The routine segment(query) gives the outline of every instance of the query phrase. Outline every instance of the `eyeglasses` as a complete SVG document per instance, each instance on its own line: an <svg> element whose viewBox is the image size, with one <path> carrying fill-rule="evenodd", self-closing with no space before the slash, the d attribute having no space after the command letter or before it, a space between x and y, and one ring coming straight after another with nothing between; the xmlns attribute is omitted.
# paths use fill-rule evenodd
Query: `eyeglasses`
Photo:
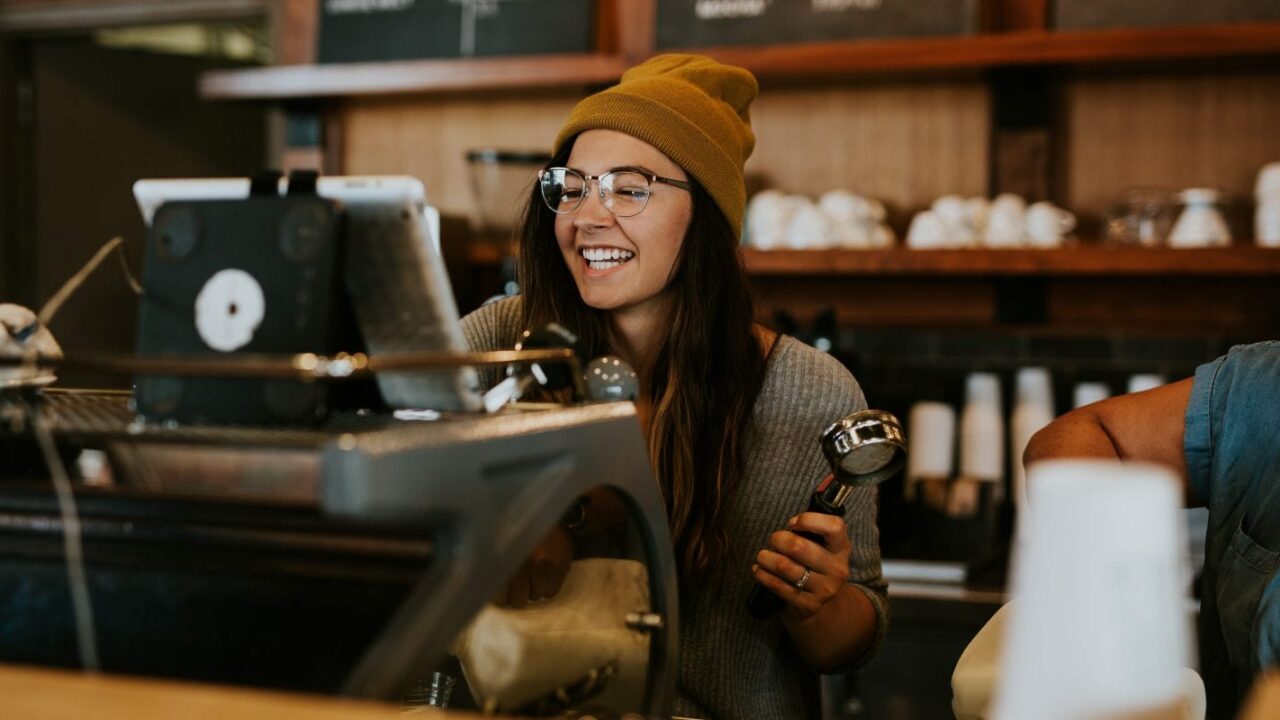
<svg viewBox="0 0 1280 720"><path fill-rule="evenodd" d="M693 187L689 182L663 177L633 169L614 170L597 176L586 175L565 167L553 167L540 172L539 177L542 198L548 207L557 214L572 214L580 208L587 196L589 182L596 179L601 204L617 217L628 217L636 215L645 208L652 192L651 185L656 182L691 191Z"/></svg>

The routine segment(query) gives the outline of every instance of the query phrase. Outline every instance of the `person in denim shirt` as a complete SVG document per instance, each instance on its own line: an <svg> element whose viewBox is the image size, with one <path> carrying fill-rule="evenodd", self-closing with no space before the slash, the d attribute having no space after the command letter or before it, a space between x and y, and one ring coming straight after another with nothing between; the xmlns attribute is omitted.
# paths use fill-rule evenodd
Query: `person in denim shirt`
<svg viewBox="0 0 1280 720"><path fill-rule="evenodd" d="M1188 506L1208 506L1209 515L1198 627L1202 675L1205 679L1209 718L1235 718L1244 695L1261 669L1280 664L1280 352L1280 341L1234 347L1224 356L1199 367L1193 377L1144 392L1104 400L1062 416L1033 437L1024 456L1025 464L1056 457L1104 457L1159 462L1176 468L1184 478Z"/></svg>

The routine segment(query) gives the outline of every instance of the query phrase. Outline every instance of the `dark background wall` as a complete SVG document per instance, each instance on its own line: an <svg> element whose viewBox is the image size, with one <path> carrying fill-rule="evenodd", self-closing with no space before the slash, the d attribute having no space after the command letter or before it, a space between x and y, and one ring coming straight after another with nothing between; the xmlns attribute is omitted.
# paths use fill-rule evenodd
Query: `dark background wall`
<svg viewBox="0 0 1280 720"><path fill-rule="evenodd" d="M17 159L10 187L14 192L5 234L4 299L39 308L106 240L123 235L132 265L139 269L145 226L132 198L132 184L140 178L245 175L265 165L265 109L255 104L201 102L196 95L198 73L208 68L227 66L228 60L109 48L97 45L88 37L39 38L23 43L11 90L17 103L8 114L19 128L10 157ZM137 304L114 258L103 265L64 306L50 327L68 353L133 351ZM122 385L128 378L64 373L63 384Z"/></svg>

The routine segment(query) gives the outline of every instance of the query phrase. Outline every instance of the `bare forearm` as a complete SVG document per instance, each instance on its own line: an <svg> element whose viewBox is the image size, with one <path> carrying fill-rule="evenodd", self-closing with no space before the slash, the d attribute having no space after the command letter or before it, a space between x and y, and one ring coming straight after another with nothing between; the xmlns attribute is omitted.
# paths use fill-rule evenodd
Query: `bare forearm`
<svg viewBox="0 0 1280 720"><path fill-rule="evenodd" d="M1025 465L1054 458L1104 458L1157 463L1170 467L1185 480L1186 462L1183 449L1184 421L1194 383L1193 379L1187 379L1144 392L1119 396L1078 409L1055 420L1031 438L1023 457ZM1188 502L1194 505L1202 501L1191 497L1187 486Z"/></svg>
<svg viewBox="0 0 1280 720"><path fill-rule="evenodd" d="M1023 462L1028 465L1036 461L1058 457L1120 458L1120 452L1113 439L1095 414L1086 410L1077 410L1061 417L1032 436L1023 455Z"/></svg>
<svg viewBox="0 0 1280 720"><path fill-rule="evenodd" d="M877 617L875 608L863 591L847 583L835 597L816 614L805 620L794 620L784 613L783 622L804 661L816 670L829 671L837 669L858 658L871 647L876 634Z"/></svg>

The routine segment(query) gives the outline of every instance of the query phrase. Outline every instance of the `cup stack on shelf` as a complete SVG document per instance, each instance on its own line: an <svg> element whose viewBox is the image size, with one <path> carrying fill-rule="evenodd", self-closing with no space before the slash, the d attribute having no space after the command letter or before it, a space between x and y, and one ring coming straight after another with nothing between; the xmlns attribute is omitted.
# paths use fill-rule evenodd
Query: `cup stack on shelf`
<svg viewBox="0 0 1280 720"><path fill-rule="evenodd" d="M1004 478L1004 464L1005 430L999 377L995 373L976 372L969 375L966 382L966 402L961 414L960 426L959 469L961 480L1000 485Z"/></svg>
<svg viewBox="0 0 1280 720"><path fill-rule="evenodd" d="M992 201L980 197L966 198L956 195L949 195L938 198L929 209L918 213L912 220L906 239L907 246L916 249L965 249L1058 248L1063 246L1075 227L1076 219L1073 214L1048 202L1028 203L1016 194L1006 193L998 196Z"/></svg>
<svg viewBox="0 0 1280 720"><path fill-rule="evenodd" d="M1140 373L1129 376L1127 383L1127 393L1137 393L1147 391L1163 385L1167 383L1167 379L1164 375L1155 373Z"/></svg>
<svg viewBox="0 0 1280 720"><path fill-rule="evenodd" d="M1097 382L1081 382L1076 384L1073 391L1073 408L1079 408L1106 399L1110 396L1110 389L1105 383Z"/></svg>
<svg viewBox="0 0 1280 720"><path fill-rule="evenodd" d="M908 416L908 447L905 498L913 502L922 491L928 503L936 507L946 507L946 488L953 475L954 467L954 451L956 419L954 409L945 403L924 400L913 405Z"/></svg>
<svg viewBox="0 0 1280 720"><path fill-rule="evenodd" d="M1016 378L1016 395L1010 423L1011 441L1011 454L1010 463L1015 504L1019 518L1023 513L1026 503L1026 482L1022 456L1032 436L1055 419L1053 393L1050 375L1047 369L1039 367L1029 367L1020 369Z"/></svg>
<svg viewBox="0 0 1280 720"><path fill-rule="evenodd" d="M1263 167L1259 173L1255 187L1255 196L1257 203L1255 218L1255 240L1258 245L1264 247L1280 247L1280 162L1272 162Z"/></svg>
<svg viewBox="0 0 1280 720"><path fill-rule="evenodd" d="M1022 367L1015 373L1013 403L1006 423L1000 378L995 372L971 372L965 379L965 402L959 413L947 403L924 399L912 405L908 415L908 460L903 497L910 503L918 502L954 518L972 517L977 510L983 485L991 485L990 499L1001 500L1007 461L1011 480L1010 485L1018 517L1025 512L1027 490L1022 457L1032 436L1057 417L1051 372L1045 367ZM1073 387L1073 409L1109 398L1112 389L1105 382L1083 381ZM1166 376L1153 373L1138 373L1127 378L1126 393L1142 392L1166 384Z"/></svg>
<svg viewBox="0 0 1280 720"><path fill-rule="evenodd" d="M846 249L869 250L890 248L896 243L894 233L885 223L886 209L879 201L844 190L835 190L825 193L816 203L804 196L787 194L773 189L758 192L748 204L743 245L762 250L785 249Z"/></svg>
<svg viewBox="0 0 1280 720"><path fill-rule="evenodd" d="M1005 432L999 378L994 373L970 373L966 381L966 402L959 419L958 438L959 473L954 473L957 431L956 415L952 407L944 403L929 401L917 402L910 410L908 424L908 464L904 492L907 500L913 502L919 497L925 504L950 517L965 518L974 516L980 507L982 485L992 485L991 499L1001 498L1004 475L1004 452Z"/></svg>

